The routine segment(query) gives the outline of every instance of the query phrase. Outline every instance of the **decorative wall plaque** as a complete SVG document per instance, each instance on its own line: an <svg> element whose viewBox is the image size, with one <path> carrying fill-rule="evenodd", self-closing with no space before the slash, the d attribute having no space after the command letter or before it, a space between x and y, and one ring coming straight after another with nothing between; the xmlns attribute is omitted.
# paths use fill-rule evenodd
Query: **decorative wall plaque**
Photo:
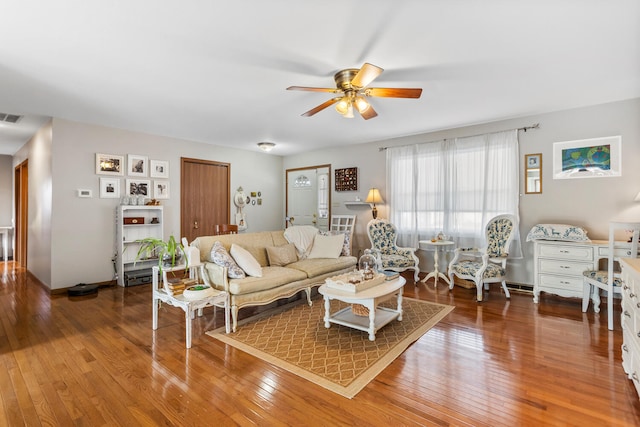
<svg viewBox="0 0 640 427"><path fill-rule="evenodd" d="M335 170L335 191L355 191L358 189L357 180L357 167L353 167L351 168L344 168Z"/></svg>

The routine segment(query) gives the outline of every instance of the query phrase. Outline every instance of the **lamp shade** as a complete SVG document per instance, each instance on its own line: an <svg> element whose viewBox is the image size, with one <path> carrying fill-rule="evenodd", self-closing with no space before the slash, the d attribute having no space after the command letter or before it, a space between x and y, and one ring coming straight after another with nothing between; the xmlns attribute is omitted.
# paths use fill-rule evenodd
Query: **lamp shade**
<svg viewBox="0 0 640 427"><path fill-rule="evenodd" d="M375 205L376 203L380 204L385 202L384 201L381 196L378 188L371 188L365 201L367 203L372 203Z"/></svg>

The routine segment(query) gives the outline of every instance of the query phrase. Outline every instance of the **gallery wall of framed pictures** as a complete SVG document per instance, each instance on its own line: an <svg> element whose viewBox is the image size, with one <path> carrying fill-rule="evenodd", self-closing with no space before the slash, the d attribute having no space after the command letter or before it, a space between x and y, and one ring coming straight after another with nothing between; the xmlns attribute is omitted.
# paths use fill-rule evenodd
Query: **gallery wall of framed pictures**
<svg viewBox="0 0 640 427"><path fill-rule="evenodd" d="M105 176L99 178L100 198L126 198L130 200L143 199L169 199L170 195L169 174L169 162L165 160L150 159L146 155L130 154L126 156L101 153L96 153L95 162L95 174ZM121 177L125 177L123 187Z"/></svg>

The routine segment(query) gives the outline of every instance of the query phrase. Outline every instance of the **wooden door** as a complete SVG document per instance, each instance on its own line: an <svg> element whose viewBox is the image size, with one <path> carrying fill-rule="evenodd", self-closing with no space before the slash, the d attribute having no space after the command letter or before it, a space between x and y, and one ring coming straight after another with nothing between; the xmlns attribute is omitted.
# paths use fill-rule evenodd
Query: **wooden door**
<svg viewBox="0 0 640 427"><path fill-rule="evenodd" d="M230 224L230 164L212 161L187 158L181 158L181 236L187 238L189 242L193 241L196 237L215 234L214 228L215 224Z"/></svg>
<svg viewBox="0 0 640 427"><path fill-rule="evenodd" d="M28 160L26 160L15 168L14 183L15 189L14 193L15 201L15 244L13 254L13 258L15 262L19 263L22 267L27 268L27 249L28 227Z"/></svg>

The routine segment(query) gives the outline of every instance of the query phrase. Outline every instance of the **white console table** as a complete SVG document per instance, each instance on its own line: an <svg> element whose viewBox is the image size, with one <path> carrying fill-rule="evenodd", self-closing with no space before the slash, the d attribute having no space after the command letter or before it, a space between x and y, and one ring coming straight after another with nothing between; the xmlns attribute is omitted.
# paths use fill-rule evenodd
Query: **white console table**
<svg viewBox="0 0 640 427"><path fill-rule="evenodd" d="M3 259L5 262L8 261L9 235L9 232L14 228L11 226L0 226L0 233L2 236L3 255Z"/></svg>
<svg viewBox="0 0 640 427"><path fill-rule="evenodd" d="M218 291L213 295L197 300L187 300L181 295L173 296L166 292L159 279L159 266L152 266L153 308L152 329L157 331L158 323L158 309L161 302L180 308L185 312L186 330L186 349L191 348L192 332L192 320L195 316L196 311L200 317L203 312L203 308L213 306L224 307L225 313L225 327L226 333L230 332L229 316L230 312L228 294L223 291ZM171 268L163 268L163 272L162 276L163 282L167 280L167 272L177 271L186 269L184 265ZM191 277L195 278L195 273L198 267L191 267L190 272Z"/></svg>
<svg viewBox="0 0 640 427"><path fill-rule="evenodd" d="M534 245L534 304L539 302L540 292L545 292L565 297L571 297L582 298L583 292L583 272L592 269L597 269L599 260L607 257L609 241L605 240L593 240L589 242L576 242L541 240L535 240ZM616 240L615 247L616 255L620 257L630 256L631 243Z"/></svg>

